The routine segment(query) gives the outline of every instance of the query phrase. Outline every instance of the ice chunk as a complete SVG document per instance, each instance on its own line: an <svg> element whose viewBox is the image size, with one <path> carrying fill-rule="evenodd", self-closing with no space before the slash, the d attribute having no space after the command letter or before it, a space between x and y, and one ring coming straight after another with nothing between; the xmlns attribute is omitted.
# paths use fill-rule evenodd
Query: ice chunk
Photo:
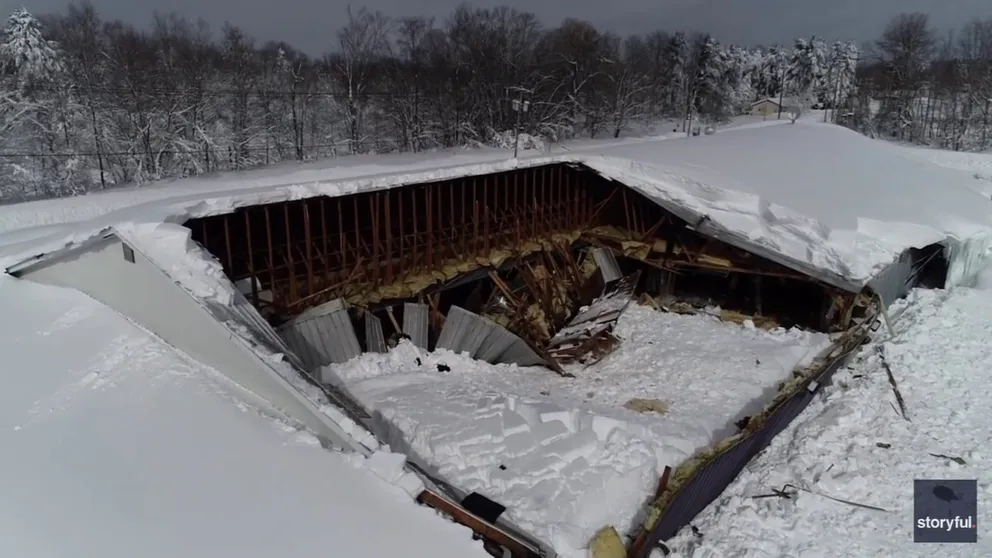
<svg viewBox="0 0 992 558"><path fill-rule="evenodd" d="M405 455L384 451L376 451L368 458L367 463L368 468L379 477L392 484L396 484L404 476L405 472L404 468L406 461Z"/></svg>
<svg viewBox="0 0 992 558"><path fill-rule="evenodd" d="M508 436L505 441L505 453L511 457L523 455L533 450L538 444L537 440L531 432L527 431L522 431Z"/></svg>
<svg viewBox="0 0 992 558"><path fill-rule="evenodd" d="M560 420L539 423L532 431L539 444L545 445L567 436L571 433L567 426Z"/></svg>
<svg viewBox="0 0 992 558"><path fill-rule="evenodd" d="M562 461L567 463L590 456L596 452L599 445L599 441L595 433L591 430L585 430L570 436L559 439L545 446L544 451L550 455L558 456Z"/></svg>
<svg viewBox="0 0 992 558"><path fill-rule="evenodd" d="M504 435L509 436L517 433L529 431L530 430L530 426L526 419L521 414L505 408L502 414L503 426L502 428Z"/></svg>
<svg viewBox="0 0 992 558"><path fill-rule="evenodd" d="M555 410L540 413L540 418L541 422L561 421L572 432L578 431L579 427L578 412L574 410Z"/></svg>

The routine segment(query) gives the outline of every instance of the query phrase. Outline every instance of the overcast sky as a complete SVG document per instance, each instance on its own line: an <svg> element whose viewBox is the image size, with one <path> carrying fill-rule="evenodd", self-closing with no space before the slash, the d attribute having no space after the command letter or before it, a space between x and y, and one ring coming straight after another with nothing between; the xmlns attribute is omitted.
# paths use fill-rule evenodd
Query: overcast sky
<svg viewBox="0 0 992 558"><path fill-rule="evenodd" d="M554 25L567 16L586 19L604 28L626 34L657 30L695 29L711 32L722 42L745 44L789 43L797 36L815 35L831 40L838 38L861 41L873 39L892 16L901 12L920 11L929 13L935 26L946 31L974 17L992 17L992 0L475 0L472 5L482 7L507 5L533 11L547 24ZM228 20L260 40L283 40L313 55L328 50L334 42L334 33L342 24L347 3L381 10L392 16L423 15L445 17L462 0L262 0L90 0L102 17L146 26L153 11L175 11L190 17L203 17L216 28ZM68 4L65 0L0 0L0 6L5 14L22 5L35 14L58 12Z"/></svg>

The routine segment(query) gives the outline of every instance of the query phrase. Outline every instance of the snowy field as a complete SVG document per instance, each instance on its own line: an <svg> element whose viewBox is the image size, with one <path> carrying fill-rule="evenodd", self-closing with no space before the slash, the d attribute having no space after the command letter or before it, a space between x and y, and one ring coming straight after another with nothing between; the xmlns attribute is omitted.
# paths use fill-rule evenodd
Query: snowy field
<svg viewBox="0 0 992 558"><path fill-rule="evenodd" d="M736 432L735 422L763 406L796 366L829 345L828 335L794 330L765 330L720 321L716 316L668 314L635 304L627 308L615 330L622 343L616 351L591 367L573 370L576 378L563 378L546 369L495 366L443 351L425 355L406 342L388 355L367 354L352 362L327 367L359 401L377 417L379 434L395 450L410 451L455 485L484 494L506 506L510 518L536 536L550 542L562 556L584 556L583 549L596 530L609 523L625 531L656 486L666 465L674 468L697 451ZM640 413L626 408L639 399L657 408Z"/></svg>
<svg viewBox="0 0 992 558"><path fill-rule="evenodd" d="M26 558L106 557L248 557L341 555L458 557L488 556L467 529L439 518L431 509L416 505L409 494L373 473L389 478L398 471L387 453L367 460L324 450L313 435L268 418L263 410L247 406L223 378L159 342L113 311L74 291L0 277L0 352L4 357L4 389L0 391L0 445L3 449L0 483L0 556Z"/></svg>
<svg viewBox="0 0 992 558"><path fill-rule="evenodd" d="M992 364L992 279L975 289L961 288L950 291L917 291L893 308L896 336L890 338L883 328L874 344L864 348L857 360L840 372L806 411L746 468L726 492L694 521L702 538L685 529L671 544L673 558L762 558L766 557L899 558L935 557L985 558L992 555L988 526L992 518L992 415L992 384L986 379ZM912 543L913 478L978 479L978 544L934 545ZM908 421L897 414L894 394L875 347L881 346L905 402ZM753 498L788 484L802 488L795 499ZM826 496L884 509L879 511L833 501Z"/></svg>

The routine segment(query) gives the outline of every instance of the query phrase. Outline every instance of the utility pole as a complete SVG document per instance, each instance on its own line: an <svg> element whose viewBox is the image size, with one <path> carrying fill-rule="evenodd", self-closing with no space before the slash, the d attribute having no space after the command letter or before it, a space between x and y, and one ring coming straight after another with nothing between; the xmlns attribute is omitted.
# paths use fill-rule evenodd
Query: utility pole
<svg viewBox="0 0 992 558"><path fill-rule="evenodd" d="M511 101L512 108L516 114L514 132L514 149L513 156L515 160L518 156L518 152L520 127L521 118L522 114L528 112L530 103L524 99L524 95L527 90L522 87L507 88L508 93L512 90L518 92L518 98Z"/></svg>

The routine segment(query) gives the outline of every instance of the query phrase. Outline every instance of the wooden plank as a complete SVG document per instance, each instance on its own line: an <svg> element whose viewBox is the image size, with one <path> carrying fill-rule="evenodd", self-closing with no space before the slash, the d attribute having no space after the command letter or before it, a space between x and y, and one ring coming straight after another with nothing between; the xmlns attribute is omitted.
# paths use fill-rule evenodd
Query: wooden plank
<svg viewBox="0 0 992 558"><path fill-rule="evenodd" d="M540 556L536 549L497 527L488 523L470 512L464 509L459 505L428 489L423 491L417 498L418 503L426 505L450 516L455 522L470 528L476 533L485 538L493 541L509 550L515 558L519 557L530 558L539 558Z"/></svg>

